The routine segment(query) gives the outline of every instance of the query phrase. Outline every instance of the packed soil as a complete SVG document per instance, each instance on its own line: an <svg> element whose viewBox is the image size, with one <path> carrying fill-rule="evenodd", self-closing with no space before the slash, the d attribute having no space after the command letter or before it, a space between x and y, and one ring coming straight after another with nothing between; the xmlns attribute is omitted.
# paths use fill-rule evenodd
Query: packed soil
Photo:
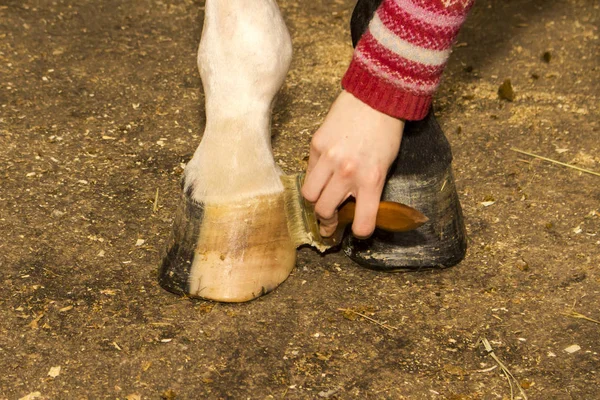
<svg viewBox="0 0 600 400"><path fill-rule="evenodd" d="M299 250L297 266L287 281L272 293L246 304L222 304L179 297L162 290L156 279L179 199L181 171L202 137L204 97L194 58L202 27L204 2L196 0L0 0L0 399L446 399L450 400L526 398L533 399L599 399L600 391L600 176L519 153L517 149L600 173L599 109L600 77L600 6L596 0L479 0L462 31L435 101L436 114L453 147L455 172L469 238L468 256L460 265L446 270L411 273L381 273L359 267L339 252L323 256L310 249ZM348 26L353 0L279 1L293 38L295 53L292 68L276 104L273 123L275 159L287 173L304 169L310 140L340 89L340 80L352 54ZM514 95L498 88L509 78ZM481 339L486 339L494 352L486 351Z"/></svg>

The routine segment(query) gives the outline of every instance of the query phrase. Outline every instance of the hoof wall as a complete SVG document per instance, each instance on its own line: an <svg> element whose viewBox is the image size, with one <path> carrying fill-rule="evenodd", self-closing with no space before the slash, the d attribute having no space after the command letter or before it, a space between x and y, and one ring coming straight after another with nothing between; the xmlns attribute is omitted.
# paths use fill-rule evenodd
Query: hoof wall
<svg viewBox="0 0 600 400"><path fill-rule="evenodd" d="M162 287L171 292L188 296L224 302L244 302L254 299L272 291L287 278L295 264L296 249L288 233L283 197L281 193L233 203L217 204L198 204L184 194L181 207L175 220L171 244L159 271L159 282Z"/></svg>
<svg viewBox="0 0 600 400"><path fill-rule="evenodd" d="M183 196L180 206L177 212L173 227L173 230L168 249L166 254L159 269L158 279L160 286L172 293L183 295L189 295L189 278L192 265L194 261L195 254L195 250L200 234L200 229L202 225L204 210L203 206L190 200L187 196Z"/></svg>
<svg viewBox="0 0 600 400"><path fill-rule="evenodd" d="M451 171L450 168L443 174L425 179L417 177L402 178L402 185L395 181L396 187L395 196L386 200L400 201L413 207L424 213L430 220L415 231L390 233L377 230L371 238L362 241L349 235L344 242L343 250L348 257L360 265L372 269L393 272L452 267L462 261L466 252L466 236L462 212Z"/></svg>

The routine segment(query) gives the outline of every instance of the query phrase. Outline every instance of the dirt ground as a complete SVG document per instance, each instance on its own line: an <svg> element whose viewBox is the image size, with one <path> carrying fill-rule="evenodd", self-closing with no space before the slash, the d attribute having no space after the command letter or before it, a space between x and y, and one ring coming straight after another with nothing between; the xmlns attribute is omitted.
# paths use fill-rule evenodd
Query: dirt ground
<svg viewBox="0 0 600 400"><path fill-rule="evenodd" d="M204 123L202 90L194 59L203 19L202 0L0 0L0 385L0 399L320 399L511 399L509 381L478 340L486 338L529 399L600 399L600 177L519 154L512 147L600 172L599 109L600 78L599 3L593 0L479 0L461 34L435 103L439 119L453 145L455 173L469 233L469 254L459 266L443 271L391 274L373 272L356 266L340 253L323 256L309 249L300 250L297 267L287 281L272 293L248 304L220 304L177 297L159 288L156 277L177 206L182 165L189 160L200 139ZM287 173L303 170L311 134L326 114L351 54L348 26L353 0L279 1L294 40L295 60L274 112L275 156ZM512 103L498 98L498 87L509 78L517 95ZM514 386L514 397L524 398Z"/></svg>

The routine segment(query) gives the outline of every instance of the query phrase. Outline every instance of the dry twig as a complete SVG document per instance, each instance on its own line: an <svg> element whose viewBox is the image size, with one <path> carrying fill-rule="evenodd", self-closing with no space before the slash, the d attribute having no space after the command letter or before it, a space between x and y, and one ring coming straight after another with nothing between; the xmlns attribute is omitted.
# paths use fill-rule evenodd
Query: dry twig
<svg viewBox="0 0 600 400"><path fill-rule="evenodd" d="M159 188L156 189L156 190L156 192L153 207L153 213L156 213L158 209L159 190Z"/></svg>
<svg viewBox="0 0 600 400"><path fill-rule="evenodd" d="M477 370L472 370L468 372L477 373L485 373L490 372L498 368L498 365L494 365L494 366L488 368Z"/></svg>
<svg viewBox="0 0 600 400"><path fill-rule="evenodd" d="M511 399L514 399L513 386L512 382L514 381L520 392L524 400L528 399L524 391L521 387L519 383L516 379L508 369L500 360L495 354L489 342L486 338L481 338L480 341L483 345L488 354L494 359L506 377L509 383L511 394Z"/></svg>
<svg viewBox="0 0 600 400"><path fill-rule="evenodd" d="M338 311L347 312L352 313L378 325L387 330L397 330L397 328L388 325L380 322L363 314L348 308L349 309L338 308Z"/></svg>
<svg viewBox="0 0 600 400"><path fill-rule="evenodd" d="M563 315L575 318L583 319L597 324L600 324L600 321L593 319L575 311L572 309L566 312L562 312Z"/></svg>
<svg viewBox="0 0 600 400"><path fill-rule="evenodd" d="M511 150L516 152L547 161L556 164L577 170L583 172L598 176L600 176L600 173L593 171L585 169L569 164L558 161L548 158L531 153L521 150L515 148L511 148Z"/></svg>

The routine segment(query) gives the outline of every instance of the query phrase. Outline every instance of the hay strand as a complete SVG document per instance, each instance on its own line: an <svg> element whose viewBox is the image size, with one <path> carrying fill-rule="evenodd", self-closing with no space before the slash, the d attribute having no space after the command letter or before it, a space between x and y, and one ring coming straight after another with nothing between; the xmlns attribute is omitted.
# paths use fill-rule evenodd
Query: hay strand
<svg viewBox="0 0 600 400"><path fill-rule="evenodd" d="M573 310L570 310L562 313L563 315L574 318L582 319L598 324L600 324L600 321L593 319L587 316L577 312Z"/></svg>
<svg viewBox="0 0 600 400"><path fill-rule="evenodd" d="M397 328L395 327L390 326L384 323L382 323L378 321L363 314L358 312L351 309L338 308L338 311L341 311L347 313L351 313L359 316L373 323L374 323L387 330L397 330Z"/></svg>
<svg viewBox="0 0 600 400"><path fill-rule="evenodd" d="M153 207L153 213L156 213L158 210L159 192L159 188L157 188L156 191Z"/></svg>
<svg viewBox="0 0 600 400"><path fill-rule="evenodd" d="M519 383L516 379L508 369L500 360L495 354L489 342L486 338L481 338L480 341L483 345L487 353L494 359L506 377L509 383L511 395L511 399L514 399L514 395L513 386L512 382L514 381L515 384L519 390L524 400L528 400L528 399L524 391L521 387Z"/></svg>
<svg viewBox="0 0 600 400"><path fill-rule="evenodd" d="M536 158L552 163L556 164L570 168L593 175L600 176L600 173L582 168L555 160L545 157L541 156L521 150L515 148L511 148L511 150L516 152L530 156Z"/></svg>

